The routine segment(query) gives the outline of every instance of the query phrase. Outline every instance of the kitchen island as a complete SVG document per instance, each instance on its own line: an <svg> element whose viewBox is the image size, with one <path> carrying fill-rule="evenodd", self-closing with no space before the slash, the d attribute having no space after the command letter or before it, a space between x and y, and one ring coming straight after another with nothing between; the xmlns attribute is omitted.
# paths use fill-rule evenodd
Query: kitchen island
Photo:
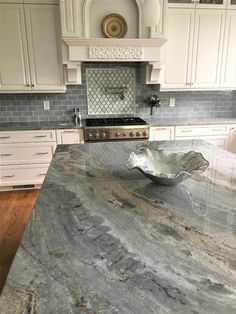
<svg viewBox="0 0 236 314"><path fill-rule="evenodd" d="M199 140L190 141L97 143L81 145L62 145L58 146L42 188L40 195L13 264L0 301L0 313L69 314L73 313L90 314L144 314L191 313L195 314L216 313L236 313L236 156ZM137 170L128 170L125 165L130 153L140 146L146 146L150 149L165 149L169 151L188 151L192 149L201 152L211 165L204 174L197 174L176 186L170 187L156 185Z"/></svg>

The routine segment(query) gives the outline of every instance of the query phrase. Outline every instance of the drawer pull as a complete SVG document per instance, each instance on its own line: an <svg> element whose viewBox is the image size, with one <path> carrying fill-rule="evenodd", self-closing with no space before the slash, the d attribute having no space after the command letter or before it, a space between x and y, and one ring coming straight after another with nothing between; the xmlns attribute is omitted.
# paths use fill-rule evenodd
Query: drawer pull
<svg viewBox="0 0 236 314"><path fill-rule="evenodd" d="M47 152L37 152L36 155L47 155L49 153Z"/></svg>
<svg viewBox="0 0 236 314"><path fill-rule="evenodd" d="M218 131L222 132L225 130L221 129L218 128L218 130L216 127L215 129L211 129L212 132L220 132Z"/></svg>
<svg viewBox="0 0 236 314"><path fill-rule="evenodd" d="M12 137L9 136L1 136L0 139L8 139Z"/></svg>
<svg viewBox="0 0 236 314"><path fill-rule="evenodd" d="M7 178L12 178L16 176L14 175L5 175L2 177Z"/></svg>
<svg viewBox="0 0 236 314"><path fill-rule="evenodd" d="M75 133L75 131L73 130L67 130L63 131L63 133Z"/></svg>
<svg viewBox="0 0 236 314"><path fill-rule="evenodd" d="M46 173L39 173L38 176L46 176Z"/></svg>
<svg viewBox="0 0 236 314"><path fill-rule="evenodd" d="M10 153L4 153L6 154L2 153L1 156L4 157L8 157L13 155Z"/></svg>
<svg viewBox="0 0 236 314"><path fill-rule="evenodd" d="M40 138L44 138L48 136L46 135L36 135L33 137Z"/></svg>
<svg viewBox="0 0 236 314"><path fill-rule="evenodd" d="M181 133L188 133L192 132L191 128L190 130L180 130Z"/></svg>

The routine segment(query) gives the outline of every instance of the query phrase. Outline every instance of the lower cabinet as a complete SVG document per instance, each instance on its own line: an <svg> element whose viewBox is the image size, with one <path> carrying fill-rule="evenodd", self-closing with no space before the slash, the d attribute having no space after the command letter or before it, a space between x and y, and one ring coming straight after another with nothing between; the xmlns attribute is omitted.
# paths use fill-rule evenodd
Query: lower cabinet
<svg viewBox="0 0 236 314"><path fill-rule="evenodd" d="M173 126L169 126L171 127L150 127L150 131L149 140L152 141L172 140L174 140L175 132L175 127Z"/></svg>
<svg viewBox="0 0 236 314"><path fill-rule="evenodd" d="M23 189L39 188L43 182L57 145L58 144L74 144L83 143L83 128L79 129L74 129L31 131L8 131L0 132L0 191Z"/></svg>
<svg viewBox="0 0 236 314"><path fill-rule="evenodd" d="M230 129L229 125L201 125L197 126L176 126L175 135L175 140L192 139L202 139L218 147L225 149L227 149L227 145L229 133L229 129Z"/></svg>
<svg viewBox="0 0 236 314"><path fill-rule="evenodd" d="M57 130L56 132L57 140L57 144L73 144L84 143L84 137L83 128L79 129L69 129Z"/></svg>

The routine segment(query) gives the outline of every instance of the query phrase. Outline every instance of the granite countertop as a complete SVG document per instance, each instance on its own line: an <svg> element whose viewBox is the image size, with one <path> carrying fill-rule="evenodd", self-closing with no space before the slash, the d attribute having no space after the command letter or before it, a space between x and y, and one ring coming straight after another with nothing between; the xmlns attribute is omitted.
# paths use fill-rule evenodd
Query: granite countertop
<svg viewBox="0 0 236 314"><path fill-rule="evenodd" d="M0 131L15 131L34 130L43 130L62 129L70 129L83 128L84 126L84 120L82 120L80 124L81 125L76 126L71 122L63 122L65 121L57 122L44 121L40 122L12 122L0 123Z"/></svg>
<svg viewBox="0 0 236 314"><path fill-rule="evenodd" d="M236 156L199 140L192 141L99 143L80 145L60 145L56 151L23 239L17 253L0 301L0 314L32 313L43 314L47 313L68 314L76 313L83 314L162 314L177 313L181 314L236 313ZM130 153L141 145L147 146L151 149L163 148L169 151L201 151L211 164L203 175L196 175L174 187L157 186L137 170L128 170L125 165Z"/></svg>
<svg viewBox="0 0 236 314"><path fill-rule="evenodd" d="M83 128L85 125L85 121L83 118L79 126L75 126L72 122L51 122L47 121L41 122L18 122L0 123L0 131L6 131L35 130L58 129L66 129ZM167 119L160 119L154 117L150 118L143 118L150 126L167 126L190 125L197 125L218 124L236 124L236 118L219 118L195 119L177 119L173 120Z"/></svg>
<svg viewBox="0 0 236 314"><path fill-rule="evenodd" d="M174 120L168 119L160 119L153 117L152 118L148 118L144 120L151 126L177 126L198 125L202 125L221 124L236 124L236 116L235 118L229 117L231 118L200 118L192 119L194 118L184 119L172 119Z"/></svg>

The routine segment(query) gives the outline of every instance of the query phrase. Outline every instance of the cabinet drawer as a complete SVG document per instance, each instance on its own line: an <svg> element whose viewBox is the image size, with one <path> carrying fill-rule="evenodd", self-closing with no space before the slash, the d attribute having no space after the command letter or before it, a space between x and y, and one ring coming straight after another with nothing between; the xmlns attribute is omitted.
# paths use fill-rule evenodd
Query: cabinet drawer
<svg viewBox="0 0 236 314"><path fill-rule="evenodd" d="M84 133L82 128L80 129L66 129L56 130L57 142L59 144L76 144L83 143L84 141Z"/></svg>
<svg viewBox="0 0 236 314"><path fill-rule="evenodd" d="M23 142L21 143L30 142L47 142L56 141L56 137L55 132L54 130L44 130L40 131L8 131L0 132L0 144L7 143L16 143Z"/></svg>
<svg viewBox="0 0 236 314"><path fill-rule="evenodd" d="M23 144L5 144L0 146L0 165L20 164L43 163L50 163L51 160L56 147L56 143L27 143Z"/></svg>
<svg viewBox="0 0 236 314"><path fill-rule="evenodd" d="M42 184L47 172L49 165L50 164L39 164L37 165L29 165L7 166L0 166L0 186L25 185L28 184Z"/></svg>
<svg viewBox="0 0 236 314"><path fill-rule="evenodd" d="M227 125L216 125L208 126L210 125L206 126L187 126L185 127L181 126L177 126L176 129L176 137L201 136L221 135L225 135L229 133L229 126Z"/></svg>
<svg viewBox="0 0 236 314"><path fill-rule="evenodd" d="M158 141L169 140L173 140L174 138L174 127L150 127L150 135L149 140L152 141Z"/></svg>

